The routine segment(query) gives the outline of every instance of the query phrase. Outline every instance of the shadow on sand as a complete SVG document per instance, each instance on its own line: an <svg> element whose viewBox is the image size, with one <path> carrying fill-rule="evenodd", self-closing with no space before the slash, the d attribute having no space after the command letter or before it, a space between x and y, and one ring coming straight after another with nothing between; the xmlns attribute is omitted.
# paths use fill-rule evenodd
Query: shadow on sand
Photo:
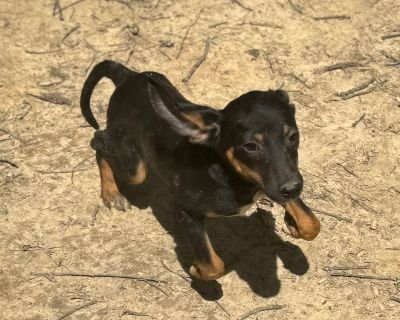
<svg viewBox="0 0 400 320"><path fill-rule="evenodd" d="M271 297L277 295L280 289L280 281L277 276L277 257L279 257L287 270L296 275L303 275L308 271L309 265L306 257L299 247L281 239L275 231L275 220L270 212L260 209L249 218L236 217L232 218L216 218L207 220L207 228L210 239L216 251L225 263L226 273L235 271L241 279L247 282L254 293L263 297ZM149 177L144 185L132 187L119 184L120 190L134 206L142 209L150 207L154 215L165 230L172 235L176 244L175 251L181 265L187 272L194 259L193 253L183 231L176 222L171 199L167 189L153 177ZM223 296L222 286L216 281L204 282L196 279L192 282L192 286L205 300L216 300Z"/></svg>

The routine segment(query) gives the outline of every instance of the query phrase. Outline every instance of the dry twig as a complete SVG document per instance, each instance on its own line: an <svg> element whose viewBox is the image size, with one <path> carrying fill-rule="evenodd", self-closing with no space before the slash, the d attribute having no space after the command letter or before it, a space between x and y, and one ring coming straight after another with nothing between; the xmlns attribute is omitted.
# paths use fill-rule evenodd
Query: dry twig
<svg viewBox="0 0 400 320"><path fill-rule="evenodd" d="M307 84L306 80L303 80L302 78L291 72L292 73L284 74L287 76L291 77L300 83L304 86L309 89L311 89L311 86Z"/></svg>
<svg viewBox="0 0 400 320"><path fill-rule="evenodd" d="M221 25L228 24L228 22L226 21L224 22L220 22L210 25L209 24L209 28L213 28L217 27Z"/></svg>
<svg viewBox="0 0 400 320"><path fill-rule="evenodd" d="M55 16L58 12L59 18L62 22L64 19L63 13L62 10L60 3L60 0L54 0L53 9L53 16Z"/></svg>
<svg viewBox="0 0 400 320"><path fill-rule="evenodd" d="M149 282L160 283L166 283L165 281L153 278L145 277L141 277L125 275L115 274L103 274L81 273L74 273L72 272L68 273L46 272L34 272L30 274L33 276L55 277L80 277L101 278L113 278L126 279L144 282L149 283Z"/></svg>
<svg viewBox="0 0 400 320"><path fill-rule="evenodd" d="M378 214L378 212L372 208L368 206L367 205L362 203L361 201L357 199L352 196L349 195L350 199L355 203L357 204L361 207L368 212L376 214Z"/></svg>
<svg viewBox="0 0 400 320"><path fill-rule="evenodd" d="M348 173L357 178L359 178L357 174L356 174L351 170L349 169L344 165L340 163L336 163L336 165L341 167L342 168Z"/></svg>
<svg viewBox="0 0 400 320"><path fill-rule="evenodd" d="M0 163L5 163L15 168L18 168L18 165L17 165L13 162L9 160L4 159L0 159Z"/></svg>
<svg viewBox="0 0 400 320"><path fill-rule="evenodd" d="M82 2L86 1L84 0L78 0L76 1L71 3L61 8L62 7L58 8L56 8L54 13L53 11L53 15L54 15L58 13L58 11L63 11Z"/></svg>
<svg viewBox="0 0 400 320"><path fill-rule="evenodd" d="M0 132L1 131L7 134L13 138L17 140L21 143L24 144L25 142L26 141L22 139L18 136L12 133L8 130L3 128L0 128Z"/></svg>
<svg viewBox="0 0 400 320"><path fill-rule="evenodd" d="M98 210L99 212L100 206L98 205L96 205L92 213L92 217L91 226L94 226L95 222L97 218Z"/></svg>
<svg viewBox="0 0 400 320"><path fill-rule="evenodd" d="M36 55L47 54L56 53L62 50L60 49L56 49L54 50L42 51L26 50L25 51L26 53L31 54L38 54Z"/></svg>
<svg viewBox="0 0 400 320"><path fill-rule="evenodd" d="M351 274L344 272L333 272L328 274L331 276L336 277L345 277L362 279L371 280L390 281L396 281L397 279L398 278L387 276L370 275L366 274Z"/></svg>
<svg viewBox="0 0 400 320"><path fill-rule="evenodd" d="M87 161L96 156L95 155L94 153L93 155L91 155L85 158L72 168L71 173L71 183L74 184L74 174L77 170L78 167Z"/></svg>
<svg viewBox="0 0 400 320"><path fill-rule="evenodd" d="M71 103L71 101L69 99L62 96L58 93L54 92L56 93L44 93L40 95L33 94L31 93L26 93L30 96L41 100L50 103L60 105L70 105Z"/></svg>
<svg viewBox="0 0 400 320"><path fill-rule="evenodd" d="M127 7L131 10L133 10L133 9L129 2L121 0L114 0L114 1L123 5Z"/></svg>
<svg viewBox="0 0 400 320"><path fill-rule="evenodd" d="M328 266L321 268L325 271L330 271L347 270L361 270L368 269L371 267L368 265L364 265L366 266L348 266L350 267L342 266Z"/></svg>
<svg viewBox="0 0 400 320"><path fill-rule="evenodd" d="M388 299L399 303L400 303L400 298L395 297L391 297Z"/></svg>
<svg viewBox="0 0 400 320"><path fill-rule="evenodd" d="M278 29L283 29L285 28L281 25L276 24L272 23L264 22L247 22L249 25L263 27L268 27Z"/></svg>
<svg viewBox="0 0 400 320"><path fill-rule="evenodd" d="M369 93L375 90L377 88L373 86L365 90L356 92L343 97L342 96L342 100L345 100L350 99L354 97L364 95Z"/></svg>
<svg viewBox="0 0 400 320"><path fill-rule="evenodd" d="M154 7L152 8L154 9L158 7L161 1L162 0L158 0Z"/></svg>
<svg viewBox="0 0 400 320"><path fill-rule="evenodd" d="M186 277L182 275L177 272L173 271L172 269L167 266L163 260L159 260L161 261L161 263L165 269L174 274L178 276L184 280L189 283L193 283L192 282L190 277L186 278Z"/></svg>
<svg viewBox="0 0 400 320"><path fill-rule="evenodd" d="M361 94L365 94L370 92L376 88L374 87L367 88L377 80L374 78L372 78L365 82L364 82L357 86L349 90L342 92L337 93L338 96L342 98L342 100L350 99L351 98Z"/></svg>
<svg viewBox="0 0 400 320"><path fill-rule="evenodd" d="M328 72L336 70L342 70L348 68L358 67L361 66L360 63L356 62L346 62L342 63L338 63L331 65L323 67L318 71L321 73Z"/></svg>
<svg viewBox="0 0 400 320"><path fill-rule="evenodd" d="M146 317L150 317L150 315L144 313L138 312L132 310L126 309L124 309L120 315L120 317L124 316L124 315L141 316Z"/></svg>
<svg viewBox="0 0 400 320"><path fill-rule="evenodd" d="M317 209L312 208L312 212L313 211L317 213L329 216L338 219L336 220L344 221L350 223L354 222L353 221L351 218L340 215L333 213Z"/></svg>
<svg viewBox="0 0 400 320"><path fill-rule="evenodd" d="M353 123L351 126L353 128L354 128L364 119L366 114L364 112L359 119L354 122Z"/></svg>
<svg viewBox="0 0 400 320"><path fill-rule="evenodd" d="M91 301L85 304L73 309L65 314L58 318L58 320L62 320L66 318L76 312L80 310L95 304L98 302L94 300L95 301Z"/></svg>
<svg viewBox="0 0 400 320"><path fill-rule="evenodd" d="M182 79L182 82L187 83L188 83L191 78L200 65L205 61L208 54L210 45L211 39L212 38L208 37L205 43L205 46L203 54L200 57L192 67L189 71L187 75Z"/></svg>
<svg viewBox="0 0 400 320"><path fill-rule="evenodd" d="M259 307L248 312L238 317L238 320L243 320L251 316L259 313L264 311L273 310L277 310L281 309L285 307L284 305L267 305L269 306Z"/></svg>
<svg viewBox="0 0 400 320"><path fill-rule="evenodd" d="M238 0L231 0L231 2L236 4L243 9L247 10L248 11L253 11L253 9L244 5Z"/></svg>
<svg viewBox="0 0 400 320"><path fill-rule="evenodd" d="M351 16L345 15L333 15L331 16L314 17L312 18L315 20L331 20L336 19L340 20L351 19Z"/></svg>
<svg viewBox="0 0 400 320"><path fill-rule="evenodd" d="M62 44L73 32L77 31L80 27L81 26L77 25L74 27L66 33L62 39L61 38L60 44Z"/></svg>
<svg viewBox="0 0 400 320"><path fill-rule="evenodd" d="M273 66L272 62L268 53L263 50L262 51L264 55L265 59L268 63L272 73L276 72L275 71L273 67Z"/></svg>
<svg viewBox="0 0 400 320"><path fill-rule="evenodd" d="M179 50L177 54L176 58L177 60L180 56L184 46L184 42L185 42L191 29L198 21L203 10L202 8L198 13L196 17L193 22L189 25L182 40Z"/></svg>
<svg viewBox="0 0 400 320"><path fill-rule="evenodd" d="M388 35L382 36L382 40L392 39L393 38L400 37L400 33L393 33Z"/></svg>
<svg viewBox="0 0 400 320"><path fill-rule="evenodd" d="M25 119L23 118L31 111L32 107L31 105L28 105L28 108L24 111L25 112L17 117L19 120Z"/></svg>
<svg viewBox="0 0 400 320"><path fill-rule="evenodd" d="M303 12L302 8L301 8L297 5L292 2L292 0L288 0L288 2L293 9L300 14L303 14Z"/></svg>
<svg viewBox="0 0 400 320"><path fill-rule="evenodd" d="M215 300L213 300L222 311L223 311L230 317L231 315L221 304L219 301Z"/></svg>
<svg viewBox="0 0 400 320"><path fill-rule="evenodd" d="M384 51L382 51L382 54L387 58L393 61L391 62L393 63L388 63L384 65L386 66L395 66L400 65L400 59L397 59L390 54Z"/></svg>

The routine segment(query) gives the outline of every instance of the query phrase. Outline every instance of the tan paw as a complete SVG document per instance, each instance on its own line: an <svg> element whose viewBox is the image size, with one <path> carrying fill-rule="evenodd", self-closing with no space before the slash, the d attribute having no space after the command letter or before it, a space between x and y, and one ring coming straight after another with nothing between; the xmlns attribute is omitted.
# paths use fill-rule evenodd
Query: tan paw
<svg viewBox="0 0 400 320"><path fill-rule="evenodd" d="M213 265L209 264L207 264L195 261L192 266L191 266L189 271L190 275L196 278L200 279L204 281L208 281L215 280L221 277L225 272L224 264L222 260L219 260L218 262Z"/></svg>
<svg viewBox="0 0 400 320"><path fill-rule="evenodd" d="M125 211L131 209L131 206L128 200L117 190L116 191L110 192L102 192L101 197L105 206L109 208L109 209L113 208L119 211Z"/></svg>

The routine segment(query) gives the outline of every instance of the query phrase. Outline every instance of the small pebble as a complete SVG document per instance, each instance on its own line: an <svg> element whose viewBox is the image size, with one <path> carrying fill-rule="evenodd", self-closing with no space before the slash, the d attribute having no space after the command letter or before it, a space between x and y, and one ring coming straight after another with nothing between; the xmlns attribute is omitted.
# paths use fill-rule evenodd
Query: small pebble
<svg viewBox="0 0 400 320"><path fill-rule="evenodd" d="M164 47L169 48L174 47L175 44L173 40L160 40L159 43L160 47Z"/></svg>
<svg viewBox="0 0 400 320"><path fill-rule="evenodd" d="M370 225L370 229L373 230L377 230L378 229L378 225L376 221L374 220Z"/></svg>
<svg viewBox="0 0 400 320"><path fill-rule="evenodd" d="M138 25L136 24L130 24L132 25L128 25L128 30L130 33L131 34L135 36L138 35L140 30Z"/></svg>

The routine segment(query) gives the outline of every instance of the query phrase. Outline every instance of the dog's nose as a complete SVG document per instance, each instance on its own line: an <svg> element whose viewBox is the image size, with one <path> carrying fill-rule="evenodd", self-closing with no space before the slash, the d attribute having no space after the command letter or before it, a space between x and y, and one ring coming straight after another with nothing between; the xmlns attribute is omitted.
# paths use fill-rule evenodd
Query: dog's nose
<svg viewBox="0 0 400 320"><path fill-rule="evenodd" d="M283 196L290 199L292 198L296 198L300 195L302 188L302 182L297 179L294 179L284 184L280 187L280 191Z"/></svg>

